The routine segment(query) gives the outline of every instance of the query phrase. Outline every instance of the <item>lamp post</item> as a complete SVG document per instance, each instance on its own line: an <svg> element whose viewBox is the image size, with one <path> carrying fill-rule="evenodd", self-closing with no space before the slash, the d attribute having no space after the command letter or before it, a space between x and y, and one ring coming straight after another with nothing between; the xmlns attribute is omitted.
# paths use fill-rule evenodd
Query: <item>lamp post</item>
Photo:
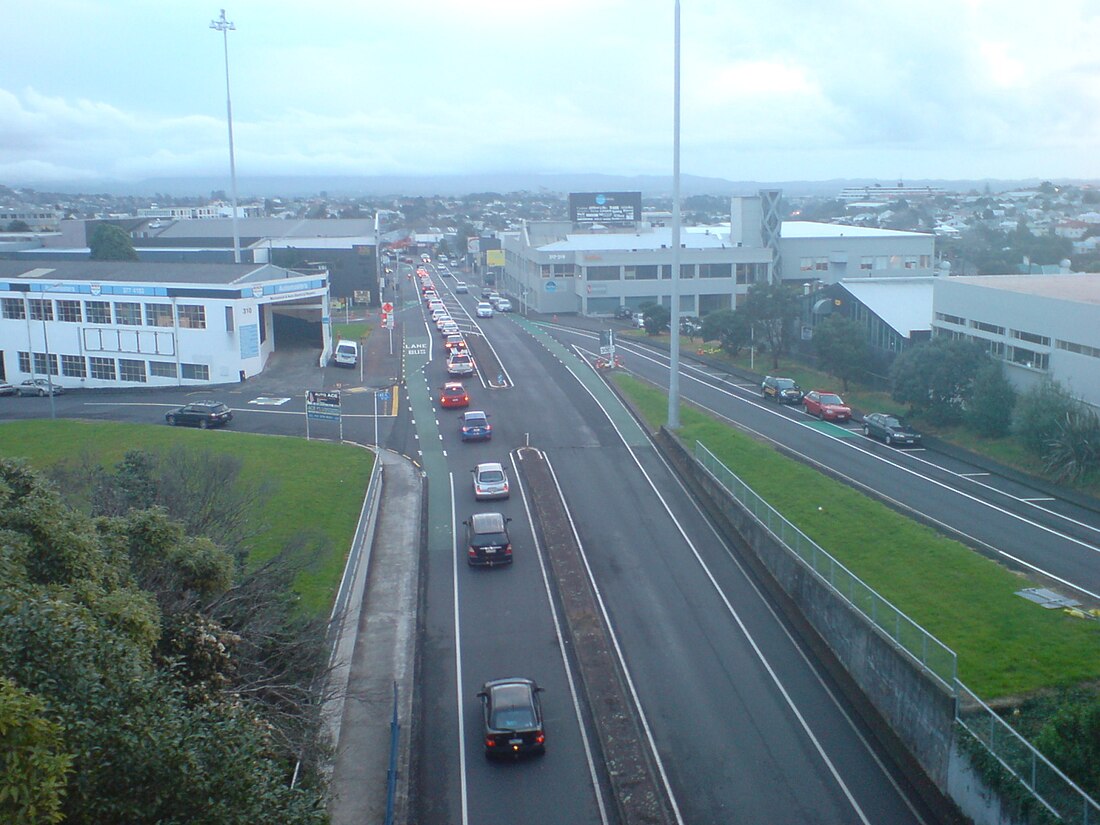
<svg viewBox="0 0 1100 825"><path fill-rule="evenodd" d="M223 39L226 85L227 114L231 178L232 214L232 223L234 247L234 263L241 263L240 248L240 240L237 219L237 190L235 168L234 146L228 58L227 32L235 29L235 25L226 19L225 10L221 9L220 19L210 22L210 28L221 31L223 35Z"/></svg>
<svg viewBox="0 0 1100 825"><path fill-rule="evenodd" d="M674 23L674 131L672 237L672 269L670 311L670 367L667 424L670 429L678 429L680 425L679 404L680 397L679 384L680 248L680 230L681 226L680 203L680 1L675 0Z"/></svg>

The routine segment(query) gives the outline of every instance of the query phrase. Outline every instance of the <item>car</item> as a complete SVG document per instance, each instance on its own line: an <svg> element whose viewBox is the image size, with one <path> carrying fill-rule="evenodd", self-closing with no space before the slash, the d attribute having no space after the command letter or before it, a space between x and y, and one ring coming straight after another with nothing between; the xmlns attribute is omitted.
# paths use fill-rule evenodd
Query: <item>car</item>
<svg viewBox="0 0 1100 825"><path fill-rule="evenodd" d="M479 318L491 318L493 315L493 309L490 303L482 301L477 303L476 312L476 316Z"/></svg>
<svg viewBox="0 0 1100 825"><path fill-rule="evenodd" d="M462 351L467 350L467 344L461 333L452 333L447 335L444 341L444 347L446 351Z"/></svg>
<svg viewBox="0 0 1100 825"><path fill-rule="evenodd" d="M460 428L460 437L463 442L478 440L489 441L492 437L492 427L488 420L488 414L483 411L478 410L465 412L462 416Z"/></svg>
<svg viewBox="0 0 1100 825"><path fill-rule="evenodd" d="M476 513L464 522L467 559L469 566L494 566L500 564L510 564L513 560L512 547L507 525L512 520L499 513Z"/></svg>
<svg viewBox="0 0 1100 825"><path fill-rule="evenodd" d="M0 382L0 396L5 395L14 395L16 392L16 387L10 383L4 382Z"/></svg>
<svg viewBox="0 0 1100 825"><path fill-rule="evenodd" d="M812 390L804 395L802 402L806 412L817 417L822 420L837 421L848 421L851 417L851 410L836 393L825 391Z"/></svg>
<svg viewBox="0 0 1100 825"><path fill-rule="evenodd" d="M633 309L627 306L619 306L614 313L614 317L618 319L623 319L630 320L633 316Z"/></svg>
<svg viewBox="0 0 1100 825"><path fill-rule="evenodd" d="M486 299L489 303L495 307L495 304L499 301L502 296L496 291L494 289Z"/></svg>
<svg viewBox="0 0 1100 825"><path fill-rule="evenodd" d="M509 498L509 482L507 472L501 463L497 462L479 463L472 472L475 500L504 499Z"/></svg>
<svg viewBox="0 0 1100 825"><path fill-rule="evenodd" d="M16 388L17 393L20 397L29 396L44 396L61 394L65 391L61 385L46 378L33 378L22 381Z"/></svg>
<svg viewBox="0 0 1100 825"><path fill-rule="evenodd" d="M486 758L509 755L515 757L525 753L545 754L545 735L542 710L539 695L543 690L531 679L515 677L487 681L478 694L483 706L484 742Z"/></svg>
<svg viewBox="0 0 1100 825"><path fill-rule="evenodd" d="M763 398L773 400L779 403L796 404L802 402L803 394L801 389L793 379L768 375L765 378L761 386L761 394Z"/></svg>
<svg viewBox="0 0 1100 825"><path fill-rule="evenodd" d="M444 278L449 278L453 277L449 269L445 267L440 267L439 272L440 276Z"/></svg>
<svg viewBox="0 0 1100 825"><path fill-rule="evenodd" d="M339 340L335 348L333 358L333 363L337 366L354 367L358 364L359 356L359 350L358 343L354 341L343 340Z"/></svg>
<svg viewBox="0 0 1100 825"><path fill-rule="evenodd" d="M232 412L226 404L216 401L208 400L192 402L166 414L165 419L167 424L174 426L179 425L193 425L203 429L228 424L233 418Z"/></svg>
<svg viewBox="0 0 1100 825"><path fill-rule="evenodd" d="M452 352L447 361L447 370L448 374L453 376L473 374L475 366L472 357L466 352Z"/></svg>
<svg viewBox="0 0 1100 825"><path fill-rule="evenodd" d="M457 294L468 294L469 288L466 282L460 281L456 281L454 287L454 292Z"/></svg>
<svg viewBox="0 0 1100 825"><path fill-rule="evenodd" d="M455 321L451 319L439 325L440 332L444 338L446 338L452 335L456 335L460 334L460 329Z"/></svg>
<svg viewBox="0 0 1100 825"><path fill-rule="evenodd" d="M864 416L862 420L862 429L865 436L882 439L887 445L894 445L917 446L922 442L922 435L895 417L886 413L871 413Z"/></svg>
<svg viewBox="0 0 1100 825"><path fill-rule="evenodd" d="M458 382L446 382L442 387L440 391L440 406L444 408L463 408L469 406L469 396L462 383Z"/></svg>
<svg viewBox="0 0 1100 825"><path fill-rule="evenodd" d="M481 289L480 294L482 300L487 300L493 293L495 291L493 287L486 286Z"/></svg>
<svg viewBox="0 0 1100 825"><path fill-rule="evenodd" d="M507 313L512 311L512 306L510 300L506 298L499 298L495 307L496 312Z"/></svg>

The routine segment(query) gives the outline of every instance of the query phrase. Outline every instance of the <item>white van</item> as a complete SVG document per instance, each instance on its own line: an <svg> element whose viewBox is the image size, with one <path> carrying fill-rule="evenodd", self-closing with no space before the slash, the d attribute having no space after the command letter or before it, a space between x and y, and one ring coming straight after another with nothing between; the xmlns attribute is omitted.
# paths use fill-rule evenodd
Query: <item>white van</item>
<svg viewBox="0 0 1100 825"><path fill-rule="evenodd" d="M340 366L354 367L358 363L359 353L358 343L353 341L343 340L338 340L334 353L333 361L335 365Z"/></svg>

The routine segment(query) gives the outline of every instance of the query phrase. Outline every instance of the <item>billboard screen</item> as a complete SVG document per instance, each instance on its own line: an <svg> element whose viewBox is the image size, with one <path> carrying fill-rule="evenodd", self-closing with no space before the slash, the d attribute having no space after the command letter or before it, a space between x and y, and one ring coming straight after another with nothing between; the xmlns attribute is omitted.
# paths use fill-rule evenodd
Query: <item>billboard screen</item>
<svg viewBox="0 0 1100 825"><path fill-rule="evenodd" d="M576 224L626 225L641 221L641 192L604 192L602 193L570 193L569 199L571 221Z"/></svg>

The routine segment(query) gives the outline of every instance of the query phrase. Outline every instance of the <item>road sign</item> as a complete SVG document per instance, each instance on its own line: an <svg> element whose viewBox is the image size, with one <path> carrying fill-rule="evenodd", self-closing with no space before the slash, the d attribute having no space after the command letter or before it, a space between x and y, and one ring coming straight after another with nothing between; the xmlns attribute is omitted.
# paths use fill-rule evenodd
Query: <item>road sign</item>
<svg viewBox="0 0 1100 825"><path fill-rule="evenodd" d="M377 396L380 401L386 401L390 400L391 396L390 392L388 390L377 392Z"/></svg>
<svg viewBox="0 0 1100 825"><path fill-rule="evenodd" d="M381 308L383 313L392 313L394 308L392 303L388 302L383 303Z"/></svg>

